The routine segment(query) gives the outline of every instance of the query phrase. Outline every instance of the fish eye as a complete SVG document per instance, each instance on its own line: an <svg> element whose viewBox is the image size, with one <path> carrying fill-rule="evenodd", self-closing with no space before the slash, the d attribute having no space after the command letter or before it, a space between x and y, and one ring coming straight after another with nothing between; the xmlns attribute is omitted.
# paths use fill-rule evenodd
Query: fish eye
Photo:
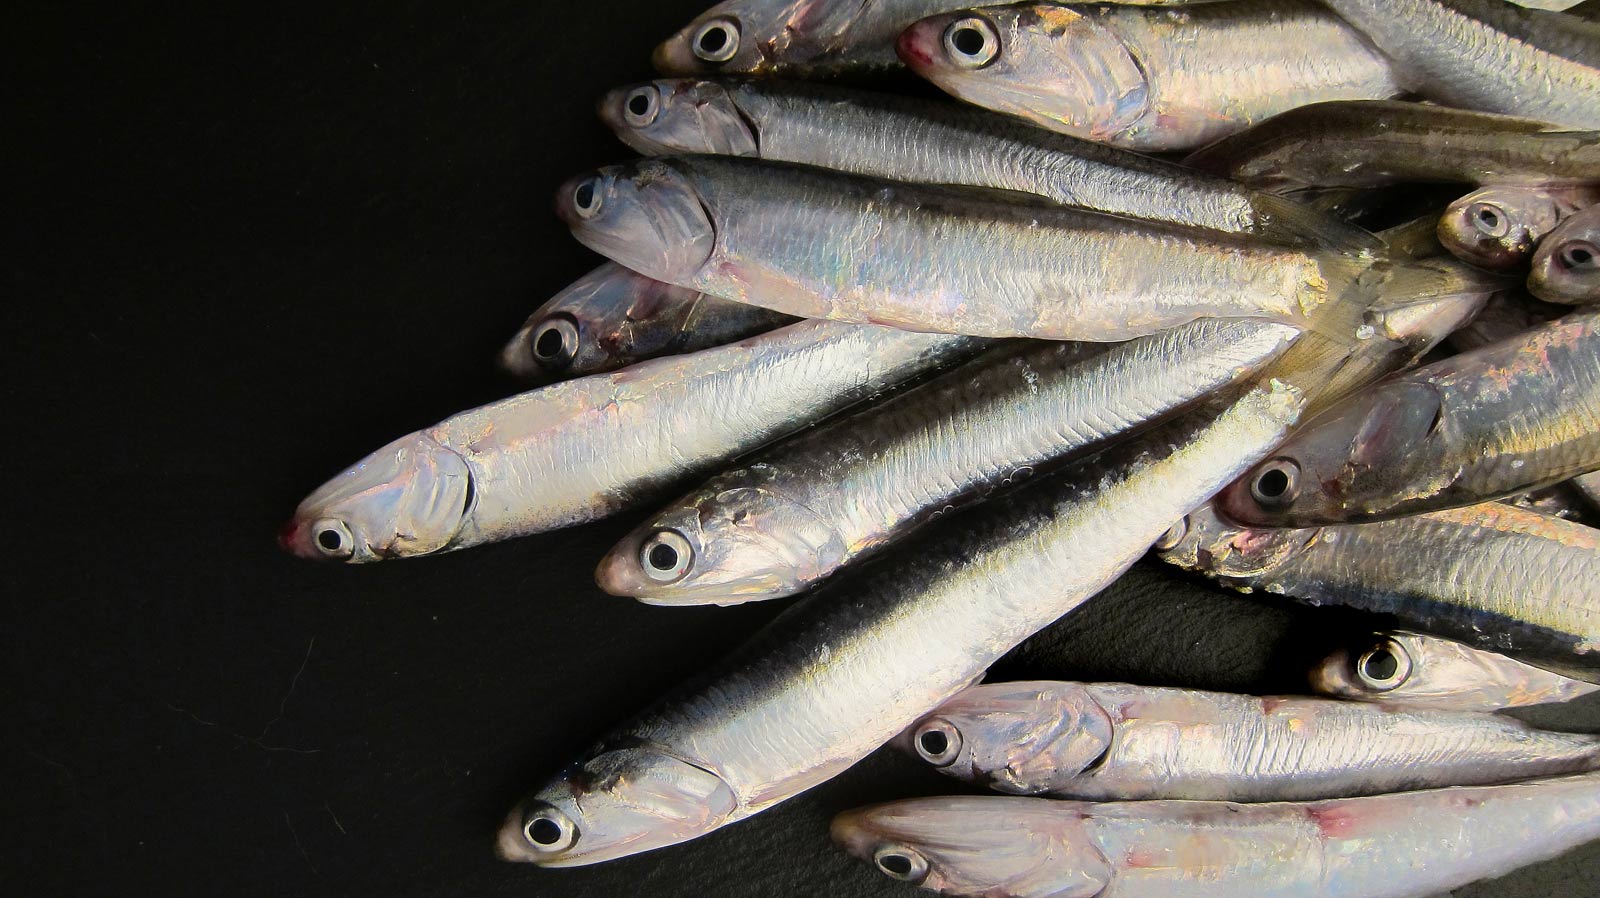
<svg viewBox="0 0 1600 898"><path fill-rule="evenodd" d="M896 846L887 846L876 850L873 860L876 866L886 874L897 880L914 883L923 879L928 873L927 861L917 853L905 848Z"/></svg>
<svg viewBox="0 0 1600 898"><path fill-rule="evenodd" d="M639 560L645 575L652 581L663 584L669 584L680 580L689 572L694 560L693 548L686 538L675 530L665 529L654 532L641 546Z"/></svg>
<svg viewBox="0 0 1600 898"><path fill-rule="evenodd" d="M577 828L568 817L555 807L540 803L528 809L522 831L529 846L537 852L550 853L565 851L575 843L578 835Z"/></svg>
<svg viewBox="0 0 1600 898"><path fill-rule="evenodd" d="M729 18L715 18L705 23L694 35L691 47L695 56L703 61L710 63L722 63L731 60L738 51L740 39L738 23Z"/></svg>
<svg viewBox="0 0 1600 898"><path fill-rule="evenodd" d="M336 519L324 519L313 523L311 530L313 542L320 553L329 558L348 558L353 554L354 539L348 527L343 521Z"/></svg>
<svg viewBox="0 0 1600 898"><path fill-rule="evenodd" d="M538 364L549 370L560 370L571 364L578 351L579 334L575 321L565 315L556 315L546 320L538 329L532 341L531 354Z"/></svg>
<svg viewBox="0 0 1600 898"><path fill-rule="evenodd" d="M1557 249L1556 257L1560 265L1565 269L1571 271L1579 271L1600 267L1600 248L1586 241L1579 240L1566 242Z"/></svg>
<svg viewBox="0 0 1600 898"><path fill-rule="evenodd" d="M1298 497L1300 468L1297 463L1287 457L1268 461L1250 484L1250 495L1260 505L1267 508L1278 508L1289 505Z"/></svg>
<svg viewBox="0 0 1600 898"><path fill-rule="evenodd" d="M1355 672L1358 679L1368 688L1380 692L1387 692L1399 687L1410 677L1411 663L1409 655L1401 646L1392 640L1384 640L1357 658Z"/></svg>
<svg viewBox="0 0 1600 898"><path fill-rule="evenodd" d="M1485 237L1496 238L1507 236L1510 229L1510 222L1504 211L1491 203L1478 202L1470 205L1466 210L1469 219L1475 229Z"/></svg>
<svg viewBox="0 0 1600 898"><path fill-rule="evenodd" d="M655 122L659 114L660 102L660 91L653 85L644 85L630 92L623 104L623 118L629 126L637 128L647 127Z"/></svg>
<svg viewBox="0 0 1600 898"><path fill-rule="evenodd" d="M583 180L575 188L573 194L574 209L581 218L587 219L592 218L599 213L602 204L600 194L598 177L591 177Z"/></svg>
<svg viewBox="0 0 1600 898"><path fill-rule="evenodd" d="M991 23L985 19L973 16L957 20L947 27L943 37L945 48L951 60L961 67L974 69L983 67L994 61L1000 50L999 37Z"/></svg>
<svg viewBox="0 0 1600 898"><path fill-rule="evenodd" d="M1153 547L1158 551L1165 551L1176 547L1185 537L1189 531L1190 523L1187 515L1169 528L1155 543Z"/></svg>
<svg viewBox="0 0 1600 898"><path fill-rule="evenodd" d="M945 767L954 762L960 754L962 743L961 735L955 727L943 720L932 720L919 727L914 737L916 752L927 762L937 767Z"/></svg>

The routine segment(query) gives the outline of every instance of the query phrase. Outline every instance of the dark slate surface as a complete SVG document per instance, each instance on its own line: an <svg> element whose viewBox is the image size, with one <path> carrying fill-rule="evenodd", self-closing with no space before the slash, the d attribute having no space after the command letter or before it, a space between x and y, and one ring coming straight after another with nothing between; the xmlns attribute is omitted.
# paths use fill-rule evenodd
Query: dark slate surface
<svg viewBox="0 0 1600 898"><path fill-rule="evenodd" d="M694 4L382 3L297 11L273 4L226 9L202 3L45 14L12 10L6 53L13 234L3 264L9 516L1 655L8 769L0 890L8 894L337 895L727 896L912 894L830 848L824 830L830 813L864 802L947 789L944 779L883 753L809 795L690 845L596 868L550 872L495 861L490 838L506 806L589 740L761 624L776 608L656 610L600 595L589 569L630 518L445 557L356 569L314 566L279 554L271 535L302 493L387 439L510 391L489 360L531 307L595 263L548 214L551 189L576 170L626 156L590 112L602 89L646 74L649 47L696 11ZM1308 651L1333 627L1323 617L1257 604L1145 567L1005 662L999 675L1099 677L1236 689L1293 690ZM1600 869L1597 847L1458 894L1501 897L1593 894ZM1539 715L1546 724L1600 730L1600 702Z"/></svg>

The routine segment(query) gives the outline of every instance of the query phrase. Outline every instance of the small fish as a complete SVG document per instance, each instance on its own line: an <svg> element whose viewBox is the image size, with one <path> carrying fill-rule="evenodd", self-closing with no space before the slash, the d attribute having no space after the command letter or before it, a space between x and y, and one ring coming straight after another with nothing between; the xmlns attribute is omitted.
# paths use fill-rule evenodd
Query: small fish
<svg viewBox="0 0 1600 898"><path fill-rule="evenodd" d="M613 371L651 358L688 353L732 342L794 322L794 318L746 304L727 301L646 278L608 262L572 284L535 311L501 352L501 367L518 378L534 384Z"/></svg>
<svg viewBox="0 0 1600 898"><path fill-rule="evenodd" d="M1493 653L1448 640L1415 633L1397 631L1377 634L1363 641L1340 648L1311 670L1311 683L1317 692L1342 698L1413 708L1483 712L1572 700L1600 689L1599 685L1572 679Z"/></svg>
<svg viewBox="0 0 1600 898"><path fill-rule="evenodd" d="M1320 101L1393 97L1401 92L1389 61L1356 30L1311 0L1237 0L1168 9L1115 5L1079 6L1033 3L948 13L929 17L908 28L898 41L900 56L912 70L957 98L1068 134L1129 149L1164 152L1196 148L1289 109Z"/></svg>
<svg viewBox="0 0 1600 898"><path fill-rule="evenodd" d="M1588 305L1600 301L1600 206L1591 206L1567 219L1548 234L1533 254L1527 286L1531 293L1545 301L1573 305Z"/></svg>
<svg viewBox="0 0 1600 898"><path fill-rule="evenodd" d="M835 818L830 833L839 846L892 878L944 894L977 898L1378 898L1427 898L1480 879L1499 876L1600 838L1600 773L1504 785L1452 788L1304 803L1247 804L1169 800L1097 803L1014 797L951 797L904 800L849 811Z"/></svg>
<svg viewBox="0 0 1600 898"><path fill-rule="evenodd" d="M1123 684L1031 681L980 685L963 691L908 729L900 744L945 775L1010 794L1101 800L1193 799L1253 802L1328 799L1451 786L1486 785L1600 768L1600 736L1538 731L1513 718L1484 713L1394 708L1320 698L1264 697Z"/></svg>
<svg viewBox="0 0 1600 898"><path fill-rule="evenodd" d="M1496 186L1478 189L1451 204L1438 222L1438 237L1447 250L1468 263L1492 270L1510 270L1527 262L1542 239L1563 221L1579 211L1600 201L1600 186L1562 188ZM1600 250L1593 250L1594 260L1590 267L1600 274ZM1596 290L1600 292L1600 276L1595 276ZM1600 222L1599 214L1593 220Z"/></svg>

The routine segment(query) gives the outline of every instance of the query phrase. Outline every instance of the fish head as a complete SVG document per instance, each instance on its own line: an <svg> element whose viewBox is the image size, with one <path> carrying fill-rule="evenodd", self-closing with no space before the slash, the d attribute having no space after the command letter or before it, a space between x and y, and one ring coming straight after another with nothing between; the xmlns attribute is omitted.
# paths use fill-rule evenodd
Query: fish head
<svg viewBox="0 0 1600 898"><path fill-rule="evenodd" d="M1415 669L1412 648L1416 645L1415 641L1399 634L1375 634L1370 637L1337 649L1312 671L1311 678L1314 689L1320 693L1361 700L1371 700L1393 692L1410 682Z"/></svg>
<svg viewBox="0 0 1600 898"><path fill-rule="evenodd" d="M1032 794L1054 790L1066 781L1096 767L1110 749L1113 736L1112 717L1081 684L1070 683L1021 683L984 684L963 691L907 730L909 748L924 761L950 776L1012 794Z"/></svg>
<svg viewBox="0 0 1600 898"><path fill-rule="evenodd" d="M1450 205L1438 222L1438 236L1441 243L1455 255L1475 265L1493 270L1505 270L1521 264L1533 250L1536 240L1554 225L1557 214L1556 202L1548 191L1528 188L1490 186L1470 193Z"/></svg>
<svg viewBox="0 0 1600 898"><path fill-rule="evenodd" d="M1086 826L1085 804L1015 797L943 797L899 801L849 811L837 816L830 827L833 840L849 853L872 864L889 877L933 891L960 896L1003 895L1009 898L1094 898L1110 885L1114 870L1092 840Z"/></svg>
<svg viewBox="0 0 1600 898"><path fill-rule="evenodd" d="M722 73L755 73L765 71L770 67L770 57L777 43L788 39L792 22L800 14L798 10L812 4L807 2L776 3L769 0L727 0L712 7L660 44L653 53L653 64L658 71L670 76L689 76Z"/></svg>
<svg viewBox="0 0 1600 898"><path fill-rule="evenodd" d="M1534 296L1547 301L1568 304L1592 303L1600 294L1600 205L1591 206L1567 219L1540 242L1532 257L1527 287Z"/></svg>
<svg viewBox="0 0 1600 898"><path fill-rule="evenodd" d="M502 859L551 866L577 866L619 858L686 841L716 829L735 812L738 803L730 786L717 774L645 742L599 751L523 801L509 813L498 835L497 848Z"/></svg>
<svg viewBox="0 0 1600 898"><path fill-rule="evenodd" d="M449 547L466 518L475 497L472 472L462 456L443 445L423 431L402 438L376 451L307 496L280 534L282 547L303 558L357 563L433 553Z"/></svg>
<svg viewBox="0 0 1600 898"><path fill-rule="evenodd" d="M632 270L661 281L678 284L693 276L708 261L715 246L715 228L693 182L679 170L659 160L645 159L626 165L612 166L569 180L558 192L555 210L581 243Z"/></svg>
<svg viewBox="0 0 1600 898"><path fill-rule="evenodd" d="M633 361L638 354L651 352L668 339L698 296L697 292L656 281L609 262L572 284L531 315L501 352L501 367L522 380L538 382L610 370Z"/></svg>
<svg viewBox="0 0 1600 898"><path fill-rule="evenodd" d="M599 117L627 145L643 155L698 154L758 156L759 136L753 123L742 114L727 86L719 82L685 78L657 80L609 91L599 103Z"/></svg>
<svg viewBox="0 0 1600 898"><path fill-rule="evenodd" d="M821 577L842 557L842 545L832 525L807 507L763 486L758 473L745 468L720 477L714 487L692 494L629 534L600 561L596 581L607 593L634 597L650 604L731 604L794 595Z"/></svg>
<svg viewBox="0 0 1600 898"><path fill-rule="evenodd" d="M910 69L952 95L984 107L1043 122L1062 132L1115 145L1149 110L1150 90L1147 75L1126 43L1105 25L1102 13L1039 3L941 14L918 21L901 34L896 50Z"/></svg>
<svg viewBox="0 0 1600 898"><path fill-rule="evenodd" d="M1372 520L1405 499L1432 494L1450 484L1460 472L1429 464L1423 448L1438 435L1448 433L1449 423L1439 392L1427 383L1399 379L1342 400L1314 419L1274 453L1220 493L1214 504L1225 518L1248 527L1309 527Z"/></svg>

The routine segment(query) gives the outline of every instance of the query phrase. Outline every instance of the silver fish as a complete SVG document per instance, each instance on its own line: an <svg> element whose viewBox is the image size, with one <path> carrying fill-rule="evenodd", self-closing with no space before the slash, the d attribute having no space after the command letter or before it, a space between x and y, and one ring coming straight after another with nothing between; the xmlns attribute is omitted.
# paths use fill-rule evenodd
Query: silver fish
<svg viewBox="0 0 1600 898"><path fill-rule="evenodd" d="M1302 402L1299 389L1274 381L1244 393L1219 414L1214 406L1111 450L1103 458L1018 496L976 510L901 555L799 603L712 672L622 727L511 812L498 840L502 857L558 866L593 863L686 841L763 810L835 775L886 742L921 714L970 684L1011 647L1091 597L1130 567L1169 520L1198 503L1291 428Z"/></svg>
<svg viewBox="0 0 1600 898"><path fill-rule="evenodd" d="M1447 105L1530 117L1576 128L1600 128L1600 25L1579 16L1523 8L1498 0L1321 0L1331 9L1363 32L1396 63L1407 86Z"/></svg>
<svg viewBox="0 0 1600 898"><path fill-rule="evenodd" d="M1250 530L1224 522L1210 506L1190 513L1156 545L1163 560L1214 578L1233 588L1287 596L1315 605L1344 606L1387 616L1405 628L1452 639L1585 681L1600 682L1600 530L1495 502L1378 523L1293 530Z"/></svg>
<svg viewBox="0 0 1600 898"><path fill-rule="evenodd" d="M1230 802L1158 801L1095 803L1014 797L954 797L905 800L845 812L834 819L832 837L847 851L895 879L948 895L1004 898L1426 898L1477 880L1501 875L1600 838L1600 774L1587 774L1508 785L1463 787L1305 803L1238 804Z"/></svg>
<svg viewBox="0 0 1600 898"><path fill-rule="evenodd" d="M793 595L954 509L1028 477L1053 461L1178 411L1260 369L1299 336L1289 326L1242 320L1199 322L1122 345L1030 343L998 349L894 399L809 432L718 476L666 507L620 541L600 563L595 577L603 590L654 604L734 604Z"/></svg>
<svg viewBox="0 0 1600 898"><path fill-rule="evenodd" d="M1569 217L1547 235L1533 254L1527 284L1529 292L1546 301L1574 305L1589 305L1600 301L1600 207L1592 206Z"/></svg>
<svg viewBox="0 0 1600 898"><path fill-rule="evenodd" d="M1117 5L1079 6L1033 3L940 14L911 25L899 39L899 54L912 70L963 101L1024 118L1047 128L1115 146L1146 151L1172 151L1196 148L1284 111L1320 101L1393 97L1401 92L1390 63L1359 32L1311 0L1236 0L1230 2L1157 9Z"/></svg>
<svg viewBox="0 0 1600 898"><path fill-rule="evenodd" d="M796 321L792 318L754 306L723 300L646 278L608 262L572 284L536 310L504 348L499 361L504 370L525 381L537 383L607 372L652 358L693 352L732 342Z"/></svg>
<svg viewBox="0 0 1600 898"><path fill-rule="evenodd" d="M1033 681L982 685L965 690L911 727L900 744L943 774L1006 793L1098 800L1194 799L1253 802L1327 799L1450 786L1487 785L1600 768L1600 736L1539 731L1503 715L1419 709L1400 709L1320 698L1266 697L1123 684Z"/></svg>
<svg viewBox="0 0 1600 898"><path fill-rule="evenodd" d="M1378 634L1360 642L1341 647L1311 670L1311 683L1317 692L1342 698L1414 708L1466 711L1490 711L1572 700L1600 689L1600 685L1575 680L1491 652L1475 649L1457 642L1416 633L1398 631Z"/></svg>
<svg viewBox="0 0 1600 898"><path fill-rule="evenodd" d="M1254 192L1224 179L1203 176L1171 163L1034 127L1010 117L958 104L799 82L677 79L655 81L610 91L600 102L600 116L629 146L646 155L695 154L735 155L816 166L901 181L989 187L1036 194L1060 203L1128 216L1265 237L1286 242L1348 242L1357 247L1373 245L1370 235L1279 197Z"/></svg>
<svg viewBox="0 0 1600 898"><path fill-rule="evenodd" d="M1600 187L1574 187L1564 188L1498 186L1481 188L1452 203L1439 220L1438 235L1444 246L1458 258L1480 267L1496 270L1516 268L1529 260L1539 242L1565 219L1600 200ZM1600 272L1600 260L1592 266Z"/></svg>
<svg viewBox="0 0 1600 898"><path fill-rule="evenodd" d="M305 498L280 536L283 546L301 557L359 562L436 553L582 523L612 514L689 477L703 476L731 458L794 431L873 394L977 349L977 341L823 322L803 322L743 342L544 387L455 416L376 451Z"/></svg>

